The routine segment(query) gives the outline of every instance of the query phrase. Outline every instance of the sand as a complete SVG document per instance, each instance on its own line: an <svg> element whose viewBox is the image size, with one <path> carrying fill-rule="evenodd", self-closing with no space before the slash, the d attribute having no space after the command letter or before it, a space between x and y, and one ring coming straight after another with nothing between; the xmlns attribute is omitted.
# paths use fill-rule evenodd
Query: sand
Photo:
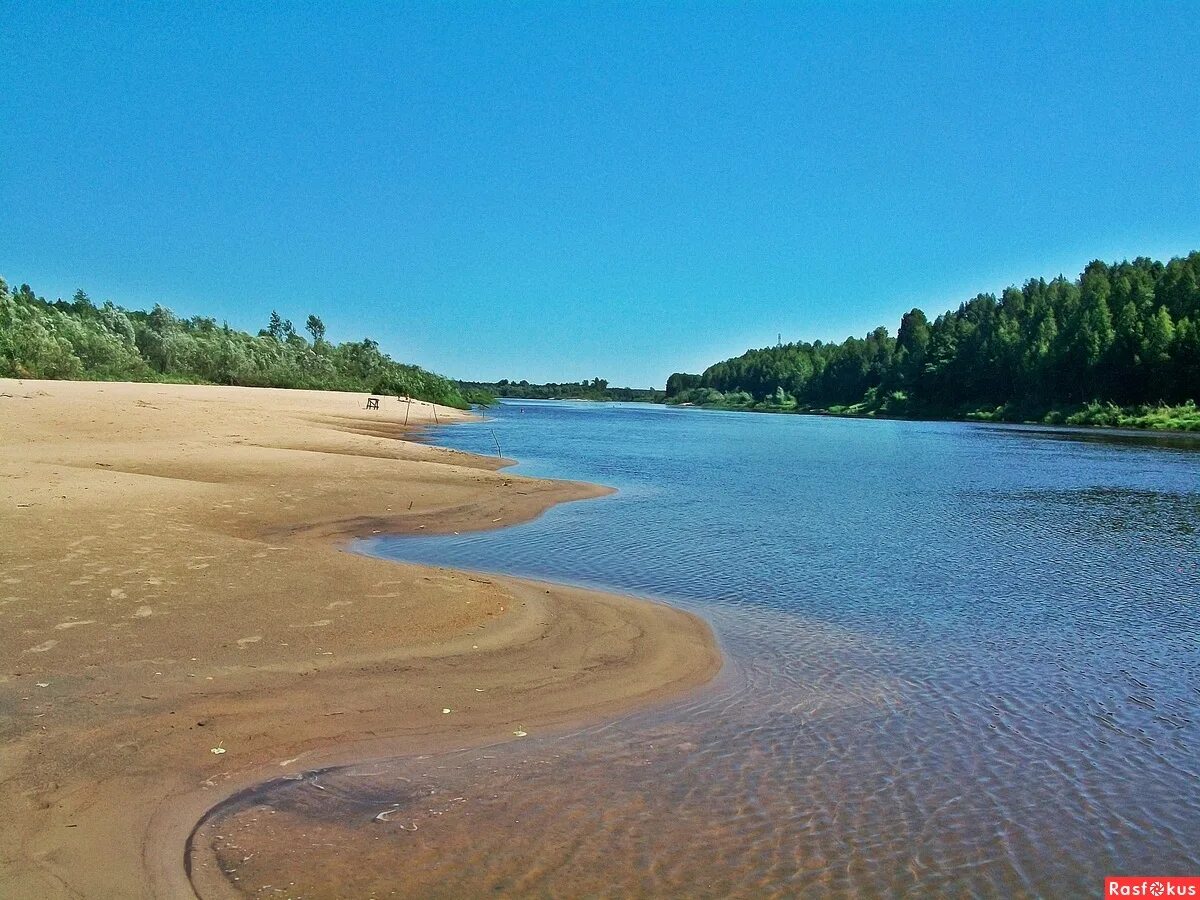
<svg viewBox="0 0 1200 900"><path fill-rule="evenodd" d="M264 780L329 764L498 741L592 720L674 696L707 682L720 667L720 656L706 624L666 605L541 583L386 562L350 552L347 539L377 533L429 533L501 526L533 518L555 503L601 496L604 487L508 476L497 461L411 442L405 424L462 419L462 412L384 398L379 411L366 411L365 395L264 389L0 380L0 809L0 897L192 897L183 864L186 837L203 813L233 792Z"/></svg>

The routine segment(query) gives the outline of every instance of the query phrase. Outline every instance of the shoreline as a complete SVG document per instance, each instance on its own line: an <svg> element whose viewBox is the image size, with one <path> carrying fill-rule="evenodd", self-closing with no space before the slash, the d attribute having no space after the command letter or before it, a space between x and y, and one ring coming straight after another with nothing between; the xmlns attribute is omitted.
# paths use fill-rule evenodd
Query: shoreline
<svg viewBox="0 0 1200 900"><path fill-rule="evenodd" d="M262 781L340 763L511 740L515 727L542 734L662 701L709 682L722 663L712 632L699 618L663 604L554 584L389 562L347 550L348 540L378 533L437 533L527 522L555 504L609 493L598 486L504 475L499 461L404 440L432 414L405 429L401 404L367 413L358 394L174 385L0 380L0 410L10 437L0 449L0 502L13 519L15 539L3 549L4 584L0 586L0 796L14 815L0 831L0 885L20 896L192 896L183 863L184 844L201 817L239 790ZM461 412L437 409L438 421L463 419Z"/></svg>
<svg viewBox="0 0 1200 900"><path fill-rule="evenodd" d="M1199 433L1197 428L1158 427L1152 424L1112 424L1097 422L1072 423L1064 420L1071 414L1063 413L1064 421L1052 422L1036 419L1013 419L967 414L957 416L911 415L873 410L857 411L821 409L774 409L716 404L674 403L659 404L674 408L724 412L736 412L819 417L870 421L888 421L967 424L1051 429L1089 433L1127 433L1131 435L1151 435L1194 437ZM1075 412L1082 410L1083 406L1072 408ZM1181 407L1168 407L1175 410Z"/></svg>

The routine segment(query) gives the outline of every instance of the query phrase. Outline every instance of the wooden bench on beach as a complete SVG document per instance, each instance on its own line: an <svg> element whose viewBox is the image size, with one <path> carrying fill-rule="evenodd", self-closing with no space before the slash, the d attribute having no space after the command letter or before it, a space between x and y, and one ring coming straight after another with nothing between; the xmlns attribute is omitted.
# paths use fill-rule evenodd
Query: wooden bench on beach
<svg viewBox="0 0 1200 900"><path fill-rule="evenodd" d="M379 410L379 399L376 397L369 397L366 402L366 410Z"/></svg>

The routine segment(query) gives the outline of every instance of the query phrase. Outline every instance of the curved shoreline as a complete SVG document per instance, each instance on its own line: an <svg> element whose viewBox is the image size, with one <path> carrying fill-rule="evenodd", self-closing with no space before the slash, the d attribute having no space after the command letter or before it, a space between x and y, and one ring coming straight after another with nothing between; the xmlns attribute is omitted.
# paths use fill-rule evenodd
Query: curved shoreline
<svg viewBox="0 0 1200 900"><path fill-rule="evenodd" d="M324 772L406 757L434 756L466 749L486 749L515 741L510 725L515 723L535 737L557 736L680 698L688 692L709 683L723 666L719 652L710 657L699 655L690 660L664 660L660 670L675 670L675 678L657 683L632 669L629 659L614 663L629 671L619 678L627 689L614 688L606 699L594 698L581 707L571 691L545 696L516 719L505 715L460 731L431 730L360 741L346 745L318 747L306 753L297 770L281 776L278 768L268 765L227 786L219 797L204 795L207 804L197 816L194 808L181 817L174 809L157 824L187 827L187 838L168 841L163 849L177 853L182 846L186 857L168 859L169 877L161 884L172 887L180 862L196 897L208 900L242 897L228 882L208 854L197 864L195 839L200 830L242 796L256 794L280 782L309 778ZM684 635L713 639L707 625L689 614L657 602L567 587L566 592L579 596L556 596L554 601L601 603L614 600L634 606L644 604L679 615L674 625ZM540 592L564 588L556 583L507 579Z"/></svg>
<svg viewBox="0 0 1200 900"><path fill-rule="evenodd" d="M18 540L2 551L16 594L0 598L1 656L0 721L0 796L17 815L0 830L0 885L20 896L191 896L180 853L196 821L231 794L271 777L346 762L511 739L513 727L555 729L663 700L710 680L722 663L709 626L688 613L648 601L526 580L393 563L347 552L335 539L384 532L452 531L524 522L558 503L608 493L597 486L519 478L496 472L498 462L402 441L401 409L366 416L357 395L183 386L8 381L0 402L15 439L0 450L1 500L16 508Z"/></svg>

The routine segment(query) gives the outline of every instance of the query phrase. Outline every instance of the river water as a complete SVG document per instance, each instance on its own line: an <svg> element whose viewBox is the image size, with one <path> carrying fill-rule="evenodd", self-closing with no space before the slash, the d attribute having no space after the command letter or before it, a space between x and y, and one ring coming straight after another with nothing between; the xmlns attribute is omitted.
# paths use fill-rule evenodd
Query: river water
<svg viewBox="0 0 1200 900"><path fill-rule="evenodd" d="M877 421L702 411L629 404L506 402L484 422L437 429L428 438L443 445L519 458L518 473L593 481L619 488L613 497L565 505L526 525L462 536L372 539L359 549L393 559L567 581L663 599L704 616L717 632L728 663L715 683L681 702L566 735L515 739L498 747L342 769L272 786L221 810L205 832L234 885L250 896L335 897L626 896L1099 896L1105 874L1200 874L1200 441L1188 438L965 424Z"/></svg>

